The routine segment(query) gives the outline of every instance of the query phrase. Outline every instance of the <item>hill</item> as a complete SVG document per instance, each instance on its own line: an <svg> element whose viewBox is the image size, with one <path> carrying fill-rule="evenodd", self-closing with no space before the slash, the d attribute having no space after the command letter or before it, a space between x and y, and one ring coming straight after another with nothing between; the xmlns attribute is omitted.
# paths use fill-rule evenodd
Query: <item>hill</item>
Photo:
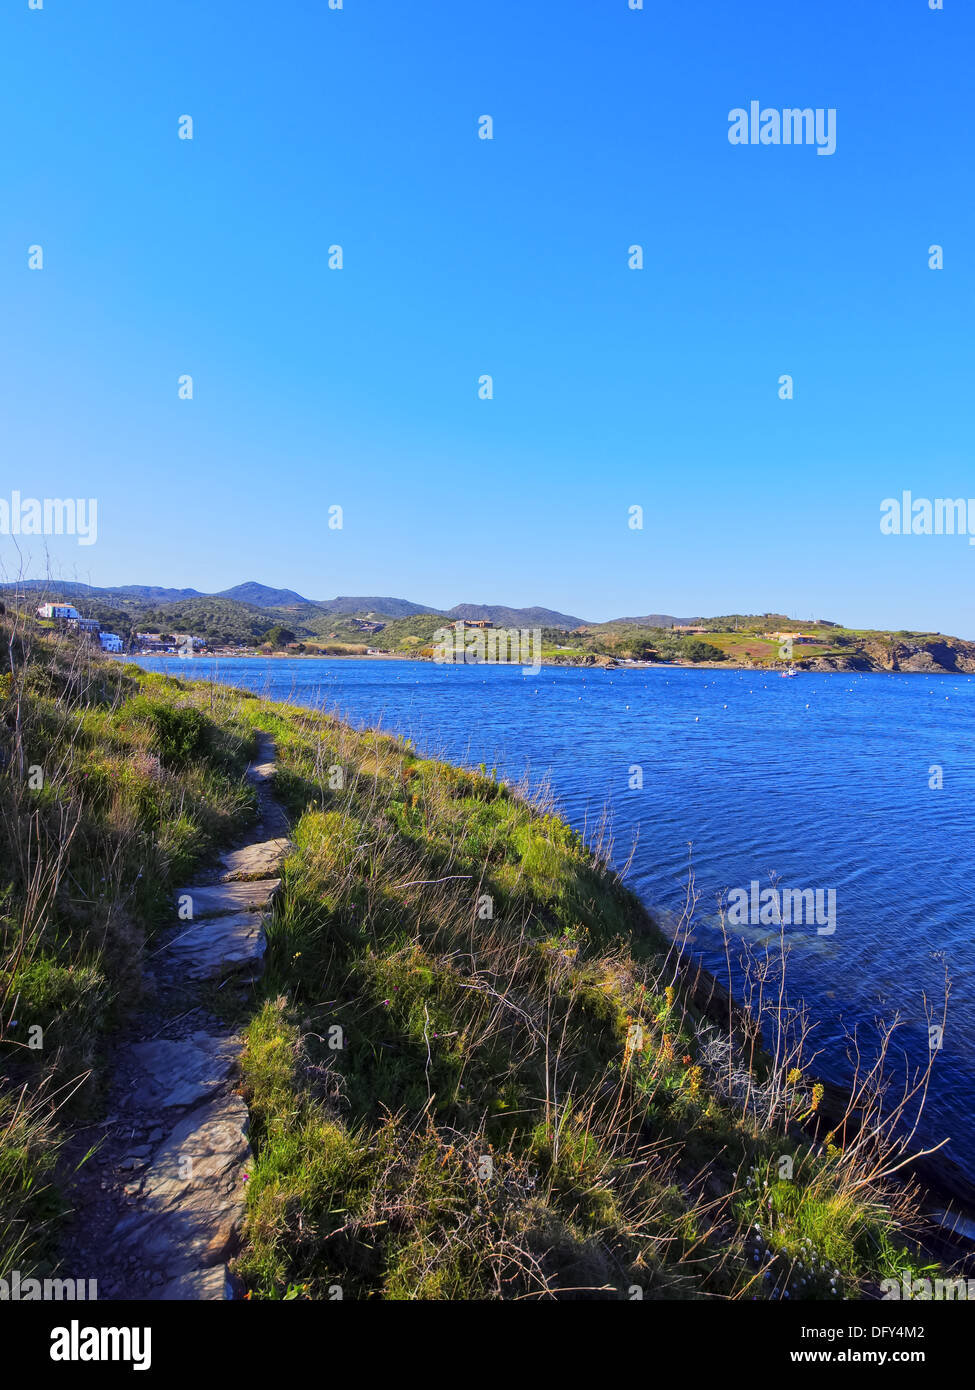
<svg viewBox="0 0 975 1390"><path fill-rule="evenodd" d="M149 601L174 601L187 598L201 597L201 592L191 588L176 589L157 586L135 585L126 585L105 592L112 596L129 597ZM97 589L91 592L98 593Z"/></svg>
<svg viewBox="0 0 975 1390"><path fill-rule="evenodd" d="M675 633L670 627L652 628L635 621L618 620L573 633L573 644L584 654L627 660L700 664L720 663L751 669L780 669L791 664L801 670L840 671L893 671L943 673L975 673L975 643L931 633L854 630L826 621L797 622L778 615L763 616L733 615L692 621L702 631L692 634ZM560 658L568 664L577 664L579 656ZM793 634L793 640L782 641L776 633Z"/></svg>
<svg viewBox="0 0 975 1390"><path fill-rule="evenodd" d="M200 596L199 591L191 588L173 588L145 585L129 585L114 587L98 587L83 582L49 579L21 580L0 584L0 591L11 593L18 592L42 594L46 597L82 598L87 597L102 601L118 598L130 598L149 601L161 600L166 601Z"/></svg>
<svg viewBox="0 0 975 1390"><path fill-rule="evenodd" d="M499 605L460 604L446 612L423 604L390 596L341 596L325 600L309 600L292 589L273 588L251 580L215 594L157 586L131 585L101 588L73 581L37 580L0 585L0 592L35 594L54 600L61 598L76 603L83 615L100 619L111 609L127 618L115 617L115 626L125 633L138 629L173 628L231 643L254 641L271 628L283 622L300 638L331 635L337 620L355 617L389 622L416 617L435 617L445 621L487 619L499 626L570 628L580 625L581 619L541 607L515 608Z"/></svg>
<svg viewBox="0 0 975 1390"><path fill-rule="evenodd" d="M625 626L641 628L656 628L665 629L682 624L692 624L704 621L699 619L680 618L665 614L652 614L641 617L624 617L613 619L601 624L583 624L589 628L607 628L619 626Z"/></svg>
<svg viewBox="0 0 975 1390"><path fill-rule="evenodd" d="M849 629L830 619L791 619L781 614L733 614L684 620L660 613L591 624L568 614L540 607L519 608L485 604L460 604L444 612L394 597L344 596L321 602L306 600L294 590L273 589L251 580L219 595L141 585L101 588L75 582L30 581L0 585L4 597L22 594L29 609L40 599L72 601L81 613L128 640L137 631L167 633L188 632L214 647L251 649L290 640L305 644L310 653L327 649L337 654L363 654L368 646L405 655L427 649L437 628L458 621L486 620L501 628L541 628L545 660L560 664L606 664L614 661L720 663L746 668L771 669L790 663L807 670L975 672L975 644L939 633ZM794 646L783 645L778 635L793 633ZM673 631L676 624L700 629L690 633Z"/></svg>
<svg viewBox="0 0 975 1390"><path fill-rule="evenodd" d="M585 620L542 607L515 608L502 605L476 604L457 604L446 612L451 621L462 621L489 620L497 626L539 626L570 630L584 624Z"/></svg>
<svg viewBox="0 0 975 1390"><path fill-rule="evenodd" d="M371 614L377 617L398 618L421 614L434 614L439 610L407 600L390 597L358 597L340 596L334 599L315 601L315 607L325 613L330 614L367 616Z"/></svg>
<svg viewBox="0 0 975 1390"><path fill-rule="evenodd" d="M213 595L213 597L232 599L257 607L286 607L294 604L303 605L310 601L290 589L271 588L255 581L248 581Z"/></svg>

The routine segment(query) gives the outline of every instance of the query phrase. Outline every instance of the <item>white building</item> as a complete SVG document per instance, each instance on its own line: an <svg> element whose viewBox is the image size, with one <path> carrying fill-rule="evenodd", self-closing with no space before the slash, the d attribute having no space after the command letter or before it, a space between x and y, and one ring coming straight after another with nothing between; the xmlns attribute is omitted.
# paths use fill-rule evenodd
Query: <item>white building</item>
<svg viewBox="0 0 975 1390"><path fill-rule="evenodd" d="M71 620L76 621L80 619L80 615L73 605L52 603L46 603L37 608L37 616L41 618L52 619Z"/></svg>
<svg viewBox="0 0 975 1390"><path fill-rule="evenodd" d="M123 649L123 645L121 637L117 634L102 631L99 635L100 642L103 649L109 652L121 653Z"/></svg>

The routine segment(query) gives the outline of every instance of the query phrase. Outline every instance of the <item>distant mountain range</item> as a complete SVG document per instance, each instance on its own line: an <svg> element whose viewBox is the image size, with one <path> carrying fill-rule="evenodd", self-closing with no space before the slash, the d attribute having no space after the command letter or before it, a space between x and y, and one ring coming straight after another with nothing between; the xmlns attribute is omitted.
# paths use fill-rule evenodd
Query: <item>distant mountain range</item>
<svg viewBox="0 0 975 1390"><path fill-rule="evenodd" d="M422 614L436 615L440 610L401 599L391 597L361 596L340 596L335 599L316 601L316 607L326 613L340 615L358 614L363 615L375 614L391 618L399 618Z"/></svg>
<svg viewBox="0 0 975 1390"><path fill-rule="evenodd" d="M26 579L0 584L0 590L11 592L39 592L66 597L83 597L87 596L101 598L115 596L157 601L174 601L202 596L200 592L191 588L182 589L141 585L130 585L101 588L77 581L65 581L52 579Z"/></svg>
<svg viewBox="0 0 975 1390"><path fill-rule="evenodd" d="M679 625L691 625L705 620L700 618L683 618L665 614L650 614L645 616L635 617L626 617L610 620L614 624L636 627L657 628L667 628Z"/></svg>
<svg viewBox="0 0 975 1390"><path fill-rule="evenodd" d="M515 626L522 625L573 628L585 625L586 619L537 606L522 608L485 604L460 604L445 610L390 596L341 596L325 600L311 600L290 589L269 587L256 581L248 581L216 593L208 593L191 588L172 588L134 584L111 587L95 587L76 581L26 580L0 585L0 590L41 592L55 597L82 598L99 601L128 600L146 604L170 603L193 599L219 599L232 600L255 608L278 609L315 609L324 614L373 616L392 619L421 615L443 615L455 620L488 620L496 624Z"/></svg>
<svg viewBox="0 0 975 1390"><path fill-rule="evenodd" d="M586 624L584 619L542 607L514 608L501 605L469 604L459 604L448 610L445 615L452 619L465 621L488 620L499 625L522 626L526 625L554 627L572 629Z"/></svg>

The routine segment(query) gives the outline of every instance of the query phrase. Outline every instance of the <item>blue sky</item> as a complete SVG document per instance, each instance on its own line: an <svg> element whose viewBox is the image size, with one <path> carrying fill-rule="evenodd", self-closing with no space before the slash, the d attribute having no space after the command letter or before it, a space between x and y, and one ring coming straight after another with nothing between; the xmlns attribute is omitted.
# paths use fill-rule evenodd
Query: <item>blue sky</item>
<svg viewBox="0 0 975 1390"><path fill-rule="evenodd" d="M13 2L0 18L2 384L0 388L0 495L97 497L98 544L50 539L51 568L65 577L219 589L251 577L310 595L395 594L440 607L462 601L542 604L593 619L658 610L683 615L774 609L861 625L928 628L975 637L975 551L964 537L881 536L879 503L888 496L975 496L972 451L971 5L955 0L933 13L925 0L663 3L630 12L625 0L366 0L196 4ZM727 113L755 99L765 107L836 107L837 149L731 146ZM44 572L43 543L22 539L33 573ZM945 270L928 270L930 244L945 246ZM28 270L27 247L44 246L44 270ZM180 374L193 374L194 400L177 399ZM645 269L628 270L627 248L643 245ZM494 117L494 141L476 138L480 115ZM477 399L480 374L493 375L495 399ZM344 269L328 270L329 245L343 245ZM630 505L645 507L644 530L628 529ZM11 541L0 536L7 575L18 565ZM793 375L795 399L778 399L778 378ZM194 119L193 141L176 138L182 114ZM343 530L328 529L329 506L343 506Z"/></svg>

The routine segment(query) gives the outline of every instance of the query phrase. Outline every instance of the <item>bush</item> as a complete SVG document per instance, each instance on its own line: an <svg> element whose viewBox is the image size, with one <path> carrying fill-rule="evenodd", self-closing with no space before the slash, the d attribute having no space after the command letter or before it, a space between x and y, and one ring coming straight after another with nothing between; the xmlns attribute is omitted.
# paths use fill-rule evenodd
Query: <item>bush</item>
<svg viewBox="0 0 975 1390"><path fill-rule="evenodd" d="M124 713L149 722L153 730L155 746L164 767L177 770L208 751L213 726L201 710L191 706L176 706L150 701L140 696L129 702Z"/></svg>
<svg viewBox="0 0 975 1390"><path fill-rule="evenodd" d="M688 641L684 646L683 651L688 660L695 662L700 661L716 661L725 659L725 653L712 644L701 640L694 639Z"/></svg>

